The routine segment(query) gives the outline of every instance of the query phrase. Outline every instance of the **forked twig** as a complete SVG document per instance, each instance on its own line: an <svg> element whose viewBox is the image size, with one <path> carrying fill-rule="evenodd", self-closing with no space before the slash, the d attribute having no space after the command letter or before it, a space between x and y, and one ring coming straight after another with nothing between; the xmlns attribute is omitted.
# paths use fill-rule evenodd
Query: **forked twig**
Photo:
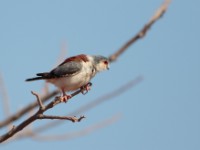
<svg viewBox="0 0 200 150"><path fill-rule="evenodd" d="M37 107L38 106L38 102L36 101L35 101L31 103L17 112L8 117L4 120L0 122L0 128L1 128L16 120L17 120L26 114L30 111ZM51 98L56 96L59 92L60 91L56 90L54 91L50 93L49 93L43 97L42 96L41 100L43 103L47 101Z"/></svg>
<svg viewBox="0 0 200 150"><path fill-rule="evenodd" d="M0 137L0 143L4 142L5 141L11 137L15 134L20 131L31 123L37 120L38 119L57 119L68 120L74 122L78 122L82 120L82 119L86 117L82 116L78 118L74 117L69 117L63 116L65 117L57 116L51 116L43 115L44 112L52 108L56 105L62 102L62 99L57 97L51 102L45 106L42 103L42 102L37 94L33 92L31 92L32 94L36 96L39 107L40 106L38 111L33 115L26 120L22 122L22 123L17 126L13 126L13 128L5 134Z"/></svg>
<svg viewBox="0 0 200 150"><path fill-rule="evenodd" d="M140 83L143 79L143 77L141 76L139 76L134 79L130 81L129 81L123 85L112 91L107 93L107 94L100 96L100 97L93 100L87 104L84 105L79 107L79 108L74 111L65 115L69 116L72 116L81 114L85 113L85 112L90 110L95 107L98 106L104 102L111 100L129 90L133 87ZM60 120L55 120L53 121L48 123L32 130L33 133L38 134L45 131L62 124L63 122ZM22 134L20 134L19 138L27 135L26 131L24 136L22 132Z"/></svg>
<svg viewBox="0 0 200 150"><path fill-rule="evenodd" d="M41 100L38 95L38 94L32 91L31 92L34 96L35 94L36 100L37 98L37 102L39 105L40 109L44 109L44 107Z"/></svg>
<svg viewBox="0 0 200 150"><path fill-rule="evenodd" d="M20 135L18 138L22 139L20 138L30 137L35 140L52 141L59 140L67 140L83 136L91 133L112 124L116 122L121 118L121 114L118 113L109 118L94 124L89 126L85 128L80 130L81 131L68 132L58 135L49 135L43 136L38 133L40 132L33 132L35 131L29 132L28 132L25 134Z"/></svg>

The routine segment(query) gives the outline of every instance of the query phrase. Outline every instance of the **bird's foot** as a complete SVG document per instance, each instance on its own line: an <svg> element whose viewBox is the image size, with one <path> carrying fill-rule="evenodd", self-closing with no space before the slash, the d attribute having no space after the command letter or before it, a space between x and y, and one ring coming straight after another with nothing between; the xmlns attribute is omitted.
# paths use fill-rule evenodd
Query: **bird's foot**
<svg viewBox="0 0 200 150"><path fill-rule="evenodd" d="M61 98L61 102L65 102L65 103L73 96L69 95L65 95L67 94L64 95L59 97Z"/></svg>
<svg viewBox="0 0 200 150"><path fill-rule="evenodd" d="M81 87L81 92L83 95L87 94L89 90L91 90L92 83L90 82L85 85Z"/></svg>

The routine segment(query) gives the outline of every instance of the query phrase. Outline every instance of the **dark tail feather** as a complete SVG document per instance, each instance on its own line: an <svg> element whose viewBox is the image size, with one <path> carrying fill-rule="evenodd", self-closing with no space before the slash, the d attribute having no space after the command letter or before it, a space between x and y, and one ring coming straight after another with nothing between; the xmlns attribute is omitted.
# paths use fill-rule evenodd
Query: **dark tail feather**
<svg viewBox="0 0 200 150"><path fill-rule="evenodd" d="M32 81L46 79L43 77L35 77L33 78L29 78L24 81Z"/></svg>
<svg viewBox="0 0 200 150"><path fill-rule="evenodd" d="M44 77L49 77L50 73L46 72L42 73L38 73L35 75L39 76Z"/></svg>
<svg viewBox="0 0 200 150"><path fill-rule="evenodd" d="M35 75L39 76L40 77L29 78L24 81L32 81L45 79L49 79L50 78L50 74L48 73L39 73Z"/></svg>

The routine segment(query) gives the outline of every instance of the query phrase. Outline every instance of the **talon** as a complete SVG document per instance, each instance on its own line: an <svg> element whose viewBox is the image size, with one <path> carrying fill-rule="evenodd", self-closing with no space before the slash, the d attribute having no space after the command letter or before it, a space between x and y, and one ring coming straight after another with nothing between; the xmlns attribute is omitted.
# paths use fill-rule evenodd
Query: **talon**
<svg viewBox="0 0 200 150"><path fill-rule="evenodd" d="M67 95L64 90L63 88L62 91L63 95L61 97L60 95L61 101L61 102L65 102L65 103L71 98L73 97L71 95Z"/></svg>
<svg viewBox="0 0 200 150"><path fill-rule="evenodd" d="M87 94L90 89L91 91L91 87L92 83L89 82L89 83L81 87L81 92L83 95Z"/></svg>
<svg viewBox="0 0 200 150"><path fill-rule="evenodd" d="M80 92L84 95L88 93L89 92L84 90L85 89L80 89L83 91Z"/></svg>
<svg viewBox="0 0 200 150"><path fill-rule="evenodd" d="M65 102L65 103L73 96L69 95L66 95L66 94L60 97L61 98L61 102Z"/></svg>

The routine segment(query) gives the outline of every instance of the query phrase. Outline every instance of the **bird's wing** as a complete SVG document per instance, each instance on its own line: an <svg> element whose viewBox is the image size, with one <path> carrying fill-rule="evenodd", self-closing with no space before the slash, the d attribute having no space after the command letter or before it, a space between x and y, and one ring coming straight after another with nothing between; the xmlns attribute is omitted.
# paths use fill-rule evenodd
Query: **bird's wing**
<svg viewBox="0 0 200 150"><path fill-rule="evenodd" d="M51 71L50 74L55 77L67 77L75 75L80 72L82 68L82 64L80 62L74 61L68 61L70 62L63 63Z"/></svg>

